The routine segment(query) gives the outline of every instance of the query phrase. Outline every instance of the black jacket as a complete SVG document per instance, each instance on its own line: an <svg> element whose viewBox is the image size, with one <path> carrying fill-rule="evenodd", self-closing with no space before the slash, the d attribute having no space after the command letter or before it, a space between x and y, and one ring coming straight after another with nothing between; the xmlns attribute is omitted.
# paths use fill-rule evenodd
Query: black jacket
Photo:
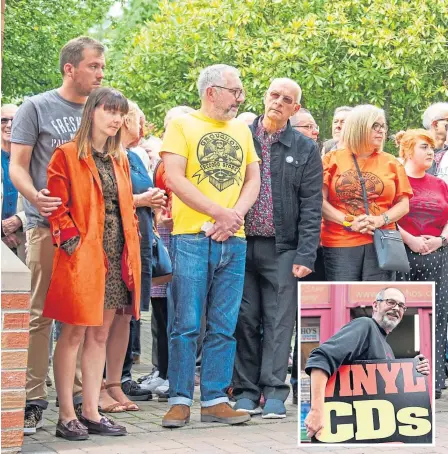
<svg viewBox="0 0 448 454"><path fill-rule="evenodd" d="M271 183L273 202L276 247L279 252L293 249L297 250L294 264L305 266L314 271L314 265L316 258L316 251L320 241L323 195L322 197L323 175L322 162L317 143L293 129L288 121L286 129L280 136L278 142L272 144L270 170L271 168ZM256 137L256 131L260 118L258 116L250 127L253 137L256 151L261 160L262 156L261 144Z"/></svg>

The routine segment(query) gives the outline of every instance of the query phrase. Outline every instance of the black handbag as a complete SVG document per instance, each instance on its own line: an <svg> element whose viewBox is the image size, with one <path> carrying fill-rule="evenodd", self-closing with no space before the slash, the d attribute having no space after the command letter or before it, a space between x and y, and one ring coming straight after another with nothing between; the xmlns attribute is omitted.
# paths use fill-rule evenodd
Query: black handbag
<svg viewBox="0 0 448 454"><path fill-rule="evenodd" d="M401 235L398 230L380 229L375 229L373 241L376 253L379 268L388 271L398 271L404 273L408 273L410 269L409 261L407 255ZM366 214L369 215L368 200L364 177L362 175L355 155L353 153L353 157L361 186Z"/></svg>
<svg viewBox="0 0 448 454"><path fill-rule="evenodd" d="M171 281L172 277L172 265L168 250L164 244L157 231L154 229L153 233L152 252L152 285L160 285Z"/></svg>

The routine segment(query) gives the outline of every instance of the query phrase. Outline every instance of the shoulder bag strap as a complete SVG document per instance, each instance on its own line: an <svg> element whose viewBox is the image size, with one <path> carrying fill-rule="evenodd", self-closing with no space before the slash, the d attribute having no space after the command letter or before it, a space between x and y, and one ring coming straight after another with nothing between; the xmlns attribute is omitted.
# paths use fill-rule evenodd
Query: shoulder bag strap
<svg viewBox="0 0 448 454"><path fill-rule="evenodd" d="M365 210L367 215L369 215L368 200L364 177L363 177L361 172L355 155L352 153L353 158L356 168L360 182L362 190L364 203Z"/></svg>

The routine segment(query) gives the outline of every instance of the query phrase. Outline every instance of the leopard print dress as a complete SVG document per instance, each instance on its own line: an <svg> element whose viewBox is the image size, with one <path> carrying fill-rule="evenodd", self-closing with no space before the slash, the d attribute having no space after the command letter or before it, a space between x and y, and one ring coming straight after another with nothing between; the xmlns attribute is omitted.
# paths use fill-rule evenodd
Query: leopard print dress
<svg viewBox="0 0 448 454"><path fill-rule="evenodd" d="M130 294L125 283L122 279L121 272L121 260L125 242L121 218L118 196L118 190L111 156L105 156L94 149L92 154L101 180L103 194L105 205L105 219L103 241L103 247L107 257L108 263L108 270L106 278L104 309L122 309L131 303Z"/></svg>

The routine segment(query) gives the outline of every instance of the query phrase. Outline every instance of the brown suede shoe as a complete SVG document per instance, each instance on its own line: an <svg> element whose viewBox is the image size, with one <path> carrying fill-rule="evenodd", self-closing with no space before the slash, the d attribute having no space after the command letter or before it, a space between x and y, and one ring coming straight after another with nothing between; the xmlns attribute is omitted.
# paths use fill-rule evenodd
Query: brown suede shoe
<svg viewBox="0 0 448 454"><path fill-rule="evenodd" d="M162 427L171 428L184 427L190 420L190 407L186 405L176 404L171 407L164 417L162 421Z"/></svg>
<svg viewBox="0 0 448 454"><path fill-rule="evenodd" d="M246 412L233 410L229 403L222 403L209 407L201 407L201 422L217 422L227 424L238 424L246 422L250 420L251 418L250 414Z"/></svg>

